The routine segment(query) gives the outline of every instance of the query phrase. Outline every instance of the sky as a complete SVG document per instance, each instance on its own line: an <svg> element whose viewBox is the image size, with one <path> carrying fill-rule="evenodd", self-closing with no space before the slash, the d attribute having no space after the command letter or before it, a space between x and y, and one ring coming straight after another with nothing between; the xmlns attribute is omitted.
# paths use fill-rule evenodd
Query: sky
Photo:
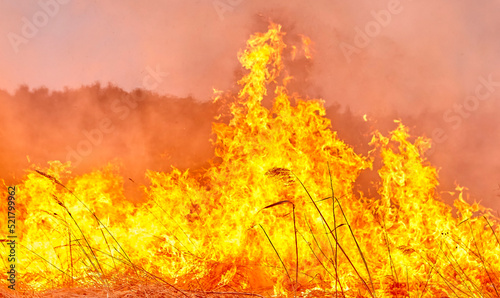
<svg viewBox="0 0 500 298"><path fill-rule="evenodd" d="M296 76L303 78L300 88L304 96L324 99L327 105L338 104L357 115L367 114L370 119L397 118L410 125L413 132L434 138L435 148L429 157L445 178L470 187L484 203L500 210L500 185L500 118L496 116L500 109L500 0L473 1L457 0L364 0L351 1L329 0L306 1L222 0L162 0L138 1L28 0L16 1L0 0L0 89L13 93L22 83L34 88L45 86L51 90L62 90L96 82L111 83L129 91L135 88L146 88L159 93L182 97L191 96L202 102L210 101L214 88L221 90L233 89L239 70L237 54L252 33L266 30L269 20L280 23L289 36L303 34L313 41L313 63Z"/></svg>

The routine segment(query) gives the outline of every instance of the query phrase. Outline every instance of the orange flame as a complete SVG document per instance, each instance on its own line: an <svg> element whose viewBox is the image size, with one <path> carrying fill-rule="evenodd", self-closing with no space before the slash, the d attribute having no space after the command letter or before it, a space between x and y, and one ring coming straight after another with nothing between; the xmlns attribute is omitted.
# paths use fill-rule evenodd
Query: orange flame
<svg viewBox="0 0 500 298"><path fill-rule="evenodd" d="M282 75L284 42L280 25L271 24L267 32L253 35L247 43L247 49L239 53L239 61L248 72L238 83L242 87L230 107L232 118L229 123L213 123L215 156L209 168L198 172L173 170L169 173L148 171L151 187L144 188L149 199L145 204L133 205L124 198L122 186L123 180L112 165L85 175L71 178L68 164L53 161L45 171L31 171L17 187L19 250L18 256L19 282L21 289L41 290L55 287L118 283L119 278L132 274L143 279L155 276L186 290L233 289L288 296L300 291L305 296L342 294L348 297L378 297L495 296L500 288L500 244L496 238L500 230L490 211L477 204L468 204L463 197L463 189L459 189L455 206L459 216L452 216L451 208L440 201L436 190L438 174L421 156L431 145L424 137L411 142L408 130L401 123L387 138L376 131L371 142L373 149L367 156L360 155L338 138L325 114L322 101L296 98L293 105L284 84L290 77ZM383 165L379 172L378 197L372 198L353 191L357 177L363 171L371 168L379 151ZM268 110L261 103L268 94L268 86L275 86L273 106ZM7 225L3 216L0 224ZM303 38L305 46L311 42Z"/></svg>

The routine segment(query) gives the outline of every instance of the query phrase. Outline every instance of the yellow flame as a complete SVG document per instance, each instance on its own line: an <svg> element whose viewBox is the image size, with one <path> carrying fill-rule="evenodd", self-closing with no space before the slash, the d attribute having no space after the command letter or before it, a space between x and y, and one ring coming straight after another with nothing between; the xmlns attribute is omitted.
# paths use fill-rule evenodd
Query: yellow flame
<svg viewBox="0 0 500 298"><path fill-rule="evenodd" d="M305 56L307 59L311 59L312 57L311 50L312 42L310 38L306 36L302 35L300 35L302 42L305 55Z"/></svg>

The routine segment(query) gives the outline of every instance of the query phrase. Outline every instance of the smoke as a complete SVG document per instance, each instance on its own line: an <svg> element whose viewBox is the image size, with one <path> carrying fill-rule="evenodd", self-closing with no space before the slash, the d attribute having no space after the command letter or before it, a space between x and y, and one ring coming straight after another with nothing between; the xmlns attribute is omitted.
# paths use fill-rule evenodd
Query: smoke
<svg viewBox="0 0 500 298"><path fill-rule="evenodd" d="M216 112L194 101L208 102L214 89L231 90L240 72L236 54L253 32L266 30L268 19L281 24L289 39L302 33L314 42L314 58L312 62L297 63L288 70L295 78L290 88L305 96L325 99L340 135L359 148L368 136L358 139L351 135L367 132L358 123L364 113L384 132L394 127L392 119L400 119L411 128L411 133L433 138L436 147L427 156L439 168L444 190L452 188L455 182L470 188L470 195L499 211L498 190L500 159L497 149L500 144L499 126L500 78L499 58L500 42L498 38L500 1L491 0L480 2L445 0L440 1L384 0L337 1L267 1L261 0L151 1L147 3L102 1L97 2L83 1L41 0L24 3L0 1L0 34L6 37L0 47L3 73L0 77L0 87L15 95L2 94L2 107L4 128L2 138L13 145L2 145L2 177L8 169L25 168L26 148L39 148L30 156L37 156L39 161L65 155L67 146L77 147L84 130L91 130L108 116L117 131L103 136L102 145L96 147L83 164L90 167L114 156L141 156L129 159L130 168L145 165L162 169L172 163L187 167L195 165L211 156L208 140L211 117ZM181 98L164 103L160 98L143 103L124 121L119 118L120 114L94 102L95 97L105 101L91 86L96 81L113 84L129 92L136 88L148 89L161 94L171 94ZM35 88L43 87L68 94L65 104L51 102L53 98L64 95L55 92L45 100L33 99L21 101L20 83ZM145 87L145 77L158 67L167 75ZM24 38L23 42L13 43L11 33ZM168 160L153 155L159 153L172 158ZM39 16L47 10L47 22ZM197 99L184 103L186 97ZM11 104L13 98L23 103ZM67 85L72 91L63 91Z"/></svg>
<svg viewBox="0 0 500 298"><path fill-rule="evenodd" d="M0 144L2 159L0 166L0 177L6 177L6 183L14 183L25 174L24 170L29 168L33 165L47 167L47 161L58 160L62 162L71 162L73 174L81 174L103 168L109 162L118 165L124 178L124 184L132 199L140 199L139 185L146 185L145 176L146 170L163 171L170 171L172 166L182 169L203 167L213 155L209 140L213 118L217 115L218 105L207 102L202 104L191 98L178 98L170 96L161 96L155 93L138 89L130 93L111 85L105 87L95 84L77 89L68 89L62 92L51 92L45 88L31 90L26 86L22 86L12 95L3 92L0 96L2 127L2 137L5 141Z"/></svg>

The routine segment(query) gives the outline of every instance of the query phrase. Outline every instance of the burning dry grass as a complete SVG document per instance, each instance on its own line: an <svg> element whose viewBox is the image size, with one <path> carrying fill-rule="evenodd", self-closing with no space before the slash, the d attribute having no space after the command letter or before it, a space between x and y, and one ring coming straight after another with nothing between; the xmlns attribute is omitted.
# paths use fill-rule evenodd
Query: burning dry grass
<svg viewBox="0 0 500 298"><path fill-rule="evenodd" d="M48 290L40 293L13 293L12 291L0 290L0 297L11 298L23 297L28 298L82 298L86 297L105 298L132 298L136 297L141 298L154 298L175 297L198 298L237 298L264 297L261 295L252 293L234 292L220 292L210 291L206 292L200 291L176 291L161 284L145 284L144 281L136 281L122 282L121 280L120 284L112 288L90 287L92 288L77 288L71 287Z"/></svg>
<svg viewBox="0 0 500 298"><path fill-rule="evenodd" d="M390 274L375 283L372 277L373 271L377 269L372 266L373 260L364 256L370 252L365 245L360 244L339 199L335 197L331 172L329 174L331 196L319 200L315 199L301 180L288 170L276 168L268 172L270 177L278 177L284 184L301 184L316 212L324 224L325 233L315 232L308 222L308 230L301 232L297 230L295 204L289 200L283 200L264 207L259 212L269 209L291 206L291 211L284 215L293 227L295 238L288 241L294 243L296 268L288 268L265 228L259 224L282 267L287 279L283 285L287 292L295 296L298 292L305 297L337 297L352 297L360 295L364 297L378 297L382 288L382 297L437 297L448 297L450 292L459 297L498 297L499 277L498 265L490 255L484 256L491 247L485 246L485 239L494 240L496 247L500 247L498 232L487 217L465 219L456 225L469 231L472 236L468 243L459 237L450 235L451 242L456 248L451 247L449 242L442 242L437 252L413 249L412 247L392 245L383 217L378 218L386 251L385 256L390 267ZM182 281L175 285L173 280L169 282L143 268L141 264L131 260L123 247L104 223L73 191L55 177L40 170L34 170L35 174L64 189L86 207L88 213L102 227L101 231L103 239L108 239L108 252L95 248L93 242L80 227L78 221L67 207L56 196L51 197L69 216L77 230L70 231L67 237L74 239L73 250L83 252L83 263L87 264L86 271L92 274L81 280L76 279L52 285L56 288L42 292L30 291L27 286L21 296L27 297L231 297L268 296L272 294L272 282L267 289L262 288L255 293L245 293L242 288L235 290L228 285L217 287L212 286L225 274L231 271L231 265L218 262L206 262L209 279L198 279L196 271L185 275ZM332 278L334 283L314 281L315 276L308 276L309 282L304 284L304 269L299 269L299 260L297 233L307 245L317 262ZM415 258L416 254L429 269L426 279L410 285L408 273L408 268L401 270L401 263L393 259L393 253ZM345 281L341 281L339 270L341 255L345 257L343 262L348 263L357 277L357 293L345 285ZM469 261L480 265L476 272L477 276L471 276L470 271L456 255L457 247L467 251ZM336 214L335 207L340 211L341 218L326 219L319 205L332 199L336 202L332 207L332 214ZM101 257L97 254L103 254L114 263L123 263L129 269L113 271L104 270ZM357 249L351 250L344 248L346 239L340 242L339 231L346 226ZM261 271L246 270L242 265L238 272L242 275L260 274ZM475 231L480 220L490 233ZM120 248L122 253L111 255L111 246ZM6 297L20 297L5 290L2 294ZM327 235L329 248L319 243ZM49 265L61 270L42 256L36 255ZM72 268L60 272L66 275L75 274ZM442 282L431 281L435 275ZM92 287L80 287L91 282ZM355 264L351 259L363 260ZM313 241L307 240L307 232ZM163 218L167 218L169 214L163 214ZM260 278L254 276L254 282ZM203 288L212 288L204 292ZM446 238L449 233L442 233Z"/></svg>

